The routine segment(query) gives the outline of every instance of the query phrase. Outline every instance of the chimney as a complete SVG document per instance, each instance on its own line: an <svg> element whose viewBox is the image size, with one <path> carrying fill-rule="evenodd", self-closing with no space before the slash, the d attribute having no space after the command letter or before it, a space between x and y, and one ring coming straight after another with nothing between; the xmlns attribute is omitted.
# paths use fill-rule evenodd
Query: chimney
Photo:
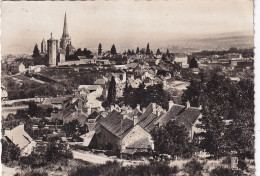
<svg viewBox="0 0 260 176"><path fill-rule="evenodd" d="M137 124L138 119L136 115L135 114L133 118L134 126Z"/></svg>
<svg viewBox="0 0 260 176"><path fill-rule="evenodd" d="M156 113L156 103L152 103L152 111L155 115Z"/></svg>
<svg viewBox="0 0 260 176"><path fill-rule="evenodd" d="M187 109L190 108L190 102L188 101L187 100L185 108Z"/></svg>
<svg viewBox="0 0 260 176"><path fill-rule="evenodd" d="M4 134L6 136L10 135L11 129L10 128L6 128Z"/></svg>
<svg viewBox="0 0 260 176"><path fill-rule="evenodd" d="M168 103L168 107L169 109L167 110L170 110L174 104L174 103L171 99Z"/></svg>
<svg viewBox="0 0 260 176"><path fill-rule="evenodd" d="M137 109L141 110L140 109L140 104L137 104Z"/></svg>
<svg viewBox="0 0 260 176"><path fill-rule="evenodd" d="M142 113L144 113L146 110L147 109L143 107L142 109Z"/></svg>

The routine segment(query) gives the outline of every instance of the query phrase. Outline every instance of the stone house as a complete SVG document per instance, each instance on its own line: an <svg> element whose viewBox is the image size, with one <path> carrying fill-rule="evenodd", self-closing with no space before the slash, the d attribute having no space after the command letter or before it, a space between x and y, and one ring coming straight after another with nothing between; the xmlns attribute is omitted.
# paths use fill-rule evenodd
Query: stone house
<svg viewBox="0 0 260 176"><path fill-rule="evenodd" d="M26 156L30 154L32 154L31 153L35 147L36 146L36 142L24 131L24 124L21 124L16 127L12 129L5 129L5 132L4 137L7 141L16 145L20 148L22 157L23 156Z"/></svg>
<svg viewBox="0 0 260 176"><path fill-rule="evenodd" d="M154 145L151 134L149 133L142 127L138 123L138 116L134 115L132 119L129 118L127 114L122 114L114 110L105 118L99 121L99 127L96 131L96 136L98 147L101 148L111 149L115 151L120 151L121 153L132 154L138 151L148 151L149 149L154 150Z"/></svg>
<svg viewBox="0 0 260 176"><path fill-rule="evenodd" d="M15 74L23 72L27 71L26 70L25 65L22 63L15 62L13 63L9 66L9 71L12 73L10 74Z"/></svg>

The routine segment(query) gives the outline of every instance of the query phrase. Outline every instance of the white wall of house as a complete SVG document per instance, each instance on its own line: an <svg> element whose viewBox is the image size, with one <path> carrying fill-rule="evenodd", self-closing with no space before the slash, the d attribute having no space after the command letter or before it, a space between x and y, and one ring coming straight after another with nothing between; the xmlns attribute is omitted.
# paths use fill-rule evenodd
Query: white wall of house
<svg viewBox="0 0 260 176"><path fill-rule="evenodd" d="M122 139L122 143L121 150L127 149L126 148L126 147L135 143L143 139L148 139L149 143L147 144L146 145L147 148L149 144L150 145L153 151L154 147L154 141L152 140L152 136L140 126L139 125L135 125L137 126L134 126L128 134Z"/></svg>

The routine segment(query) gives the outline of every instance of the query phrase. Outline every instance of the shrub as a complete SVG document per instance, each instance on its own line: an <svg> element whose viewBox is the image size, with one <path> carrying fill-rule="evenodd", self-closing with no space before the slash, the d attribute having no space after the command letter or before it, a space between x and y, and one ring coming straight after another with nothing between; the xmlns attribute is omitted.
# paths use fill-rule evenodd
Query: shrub
<svg viewBox="0 0 260 176"><path fill-rule="evenodd" d="M203 167L203 163L201 163L198 161L194 159L191 160L191 161L185 164L185 171L190 175L202 175L201 170L202 172Z"/></svg>
<svg viewBox="0 0 260 176"><path fill-rule="evenodd" d="M214 169L210 172L210 176L235 176L233 175L237 176L241 176L243 175L241 171L234 171L228 168L218 167Z"/></svg>
<svg viewBox="0 0 260 176"><path fill-rule="evenodd" d="M149 175L163 175L167 176L169 175L173 175L177 173L177 167L170 167L167 163L163 162L158 163L158 162L151 163L150 165L146 165L128 166L123 167L121 164L115 161L111 162L112 161L109 161L104 164L100 165L89 165L82 167L79 168L74 172L68 175L77 176L93 175L112 176L124 176Z"/></svg>

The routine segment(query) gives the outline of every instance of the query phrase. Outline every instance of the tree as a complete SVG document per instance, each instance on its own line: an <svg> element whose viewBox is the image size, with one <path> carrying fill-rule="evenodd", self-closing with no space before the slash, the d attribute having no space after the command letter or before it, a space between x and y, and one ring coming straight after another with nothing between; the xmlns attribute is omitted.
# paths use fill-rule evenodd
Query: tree
<svg viewBox="0 0 260 176"><path fill-rule="evenodd" d="M109 105L114 104L116 99L116 82L114 76L112 76L108 90L108 94L107 101Z"/></svg>
<svg viewBox="0 0 260 176"><path fill-rule="evenodd" d="M111 48L111 53L112 55L116 55L117 54L115 45L113 44Z"/></svg>
<svg viewBox="0 0 260 176"><path fill-rule="evenodd" d="M136 54L139 54L139 47L137 47L136 52Z"/></svg>
<svg viewBox="0 0 260 176"><path fill-rule="evenodd" d="M36 43L33 51L33 57L36 57L40 55L40 50L39 52L38 45Z"/></svg>
<svg viewBox="0 0 260 176"><path fill-rule="evenodd" d="M254 83L250 80L243 80L238 83L233 82L222 74L218 72L214 74L210 80L200 85L195 85L198 83L191 83L191 86L184 93L184 97L186 97L195 104L199 102L202 106L202 113L201 124L197 126L203 131L197 134L201 138L199 146L202 150L205 150L211 154L216 158L230 154L235 151L239 157L245 156L252 157L254 149L254 98ZM232 119L233 122L229 125L225 124L225 121Z"/></svg>
<svg viewBox="0 0 260 176"><path fill-rule="evenodd" d="M1 139L2 149L1 162L5 164L9 164L8 163L19 159L20 155L20 151L21 152L18 146L13 144L14 143L9 143L7 140L3 139Z"/></svg>
<svg viewBox="0 0 260 176"><path fill-rule="evenodd" d="M189 68L198 68L198 64L194 56L190 61Z"/></svg>
<svg viewBox="0 0 260 176"><path fill-rule="evenodd" d="M98 47L98 55L101 55L102 53L102 44L100 43Z"/></svg>
<svg viewBox="0 0 260 176"><path fill-rule="evenodd" d="M173 156L177 156L181 157L186 156L190 156L192 153L192 146L190 142L189 141L188 131L186 129L184 125L180 125L176 120L171 120L165 125L167 126L155 127L155 128L151 133L154 141L155 149L157 152L165 154L169 154Z"/></svg>
<svg viewBox="0 0 260 176"><path fill-rule="evenodd" d="M192 80L191 79L190 84L187 88L186 91L183 92L182 97L181 96L182 102L183 104L188 101L190 102L191 106L195 107L199 107L200 105L201 99L200 101L202 89L202 83L198 81L194 80Z"/></svg>
<svg viewBox="0 0 260 176"><path fill-rule="evenodd" d="M156 55L160 55L161 53L160 49L158 47L156 54Z"/></svg>
<svg viewBox="0 0 260 176"><path fill-rule="evenodd" d="M149 43L147 44L146 53L148 55L150 55L150 50Z"/></svg>
<svg viewBox="0 0 260 176"><path fill-rule="evenodd" d="M83 52L83 56L84 54L85 56L89 53L88 52L87 48L84 48Z"/></svg>
<svg viewBox="0 0 260 176"><path fill-rule="evenodd" d="M81 48L78 48L76 52L75 53L76 56L80 56L84 55L84 54Z"/></svg>

